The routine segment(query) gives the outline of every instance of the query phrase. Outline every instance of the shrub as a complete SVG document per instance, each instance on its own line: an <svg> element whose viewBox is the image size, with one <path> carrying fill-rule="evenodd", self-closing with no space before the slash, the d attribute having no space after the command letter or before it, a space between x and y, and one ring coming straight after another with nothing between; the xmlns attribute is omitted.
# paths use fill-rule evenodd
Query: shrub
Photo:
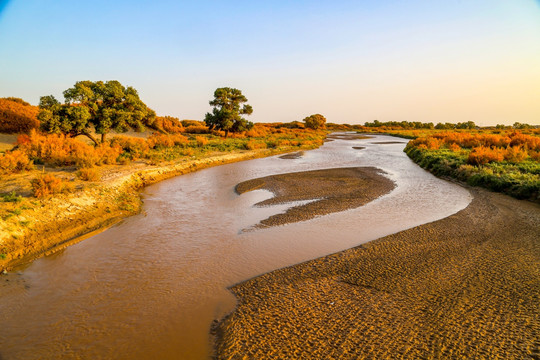
<svg viewBox="0 0 540 360"><path fill-rule="evenodd" d="M196 136L195 139L196 142L199 147L202 147L208 144L209 140L205 137L200 136Z"/></svg>
<svg viewBox="0 0 540 360"><path fill-rule="evenodd" d="M81 180L86 181L99 181L101 177L99 170L94 167L90 168L81 168L77 173L78 176Z"/></svg>
<svg viewBox="0 0 540 360"><path fill-rule="evenodd" d="M184 131L185 133L198 134L205 134L209 133L209 131L208 127L201 125L192 125L185 127Z"/></svg>
<svg viewBox="0 0 540 360"><path fill-rule="evenodd" d="M474 148L470 153L466 162L473 165L482 165L491 162L501 162L504 158L505 150L500 148L491 148L483 146L479 146Z"/></svg>
<svg viewBox="0 0 540 360"><path fill-rule="evenodd" d="M116 163L116 159L122 150L119 146L111 146L106 143L95 147L77 139L58 134L50 134L44 135L32 130L29 135L20 135L17 141L19 148L27 154L30 158L38 160L41 163L58 166L69 165L75 165L78 167L91 167L97 165Z"/></svg>
<svg viewBox="0 0 540 360"><path fill-rule="evenodd" d="M55 194L60 193L71 190L71 186L60 178L58 178L51 174L44 174L36 178L31 181L34 196L37 198L43 198Z"/></svg>
<svg viewBox="0 0 540 360"><path fill-rule="evenodd" d="M184 127L178 118L173 117L169 116L163 116L165 117L158 116L155 120L155 125L157 129L160 129L165 131L169 133L173 133L174 134L182 132L184 129Z"/></svg>
<svg viewBox="0 0 540 360"><path fill-rule="evenodd" d="M111 146L118 146L127 154L130 159L136 159L144 157L147 153L149 149L148 143L145 139L133 137L123 136L115 136L111 141Z"/></svg>
<svg viewBox="0 0 540 360"><path fill-rule="evenodd" d="M448 148L449 149L453 152L459 152L461 151L461 147L457 144L453 143L449 145Z"/></svg>
<svg viewBox="0 0 540 360"><path fill-rule="evenodd" d="M37 118L39 112L39 108L35 106L32 106L21 99L15 98L0 98L0 132L5 133L28 133L30 130L39 128L40 124Z"/></svg>
<svg viewBox="0 0 540 360"><path fill-rule="evenodd" d="M205 126L205 124L203 121L191 120L181 120L181 123L184 128L186 128L190 126Z"/></svg>
<svg viewBox="0 0 540 360"><path fill-rule="evenodd" d="M251 139L252 140L247 141L246 146L245 144L246 149L251 150L259 149L263 149L267 148L267 144L263 141L259 141Z"/></svg>
<svg viewBox="0 0 540 360"><path fill-rule="evenodd" d="M180 134L174 134L170 135L162 134L154 134L147 139L149 147L152 148L180 146L186 145L189 142L187 137Z"/></svg>
<svg viewBox="0 0 540 360"><path fill-rule="evenodd" d="M33 162L28 158L27 154L20 150L14 150L1 155L0 153L0 173L7 174L27 170L31 170L33 167Z"/></svg>
<svg viewBox="0 0 540 360"><path fill-rule="evenodd" d="M509 146L506 150L504 155L504 159L509 162L516 163L518 163L524 161L528 156L528 154L526 150L521 146Z"/></svg>

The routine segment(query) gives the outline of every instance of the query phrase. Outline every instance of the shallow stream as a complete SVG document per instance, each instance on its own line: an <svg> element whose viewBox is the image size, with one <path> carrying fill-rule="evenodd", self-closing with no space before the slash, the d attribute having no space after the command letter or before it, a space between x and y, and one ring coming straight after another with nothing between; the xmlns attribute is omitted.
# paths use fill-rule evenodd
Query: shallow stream
<svg viewBox="0 0 540 360"><path fill-rule="evenodd" d="M299 159L282 159L276 156L220 166L177 177L148 187L144 192L144 212L51 256L45 257L0 278L0 359L206 359L210 355L209 330L211 322L234 309L235 299L226 287L266 272L343 250L392 233L449 216L467 206L472 196L464 188L436 178L413 163L402 151L407 141L385 136L377 136L371 139L330 141L319 149L307 152ZM251 206L271 196L268 191L258 190L238 196L233 187L244 180L280 173L351 166L374 166L383 169L397 185L392 192L360 208L318 217L312 220L265 229L242 231L273 214L284 211L286 206L259 208ZM352 149L361 145L365 149Z"/></svg>

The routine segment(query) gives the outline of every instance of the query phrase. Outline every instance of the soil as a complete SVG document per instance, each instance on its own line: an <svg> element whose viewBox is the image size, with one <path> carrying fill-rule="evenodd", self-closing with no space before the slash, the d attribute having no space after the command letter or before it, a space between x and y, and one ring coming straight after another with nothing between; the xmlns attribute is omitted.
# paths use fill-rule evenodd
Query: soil
<svg viewBox="0 0 540 360"><path fill-rule="evenodd" d="M257 203L256 206L266 206L303 201L311 201L306 204L291 207L284 213L274 215L262 221L255 227L267 227L308 220L318 216L359 207L391 191L395 186L394 182L383 176L382 170L372 167L355 167L351 168L343 168L327 169L283 174L269 176L250 180L240 183L236 187L236 191L240 194L257 189L264 189L272 191L275 196L270 199Z"/></svg>
<svg viewBox="0 0 540 360"><path fill-rule="evenodd" d="M466 358L499 359L540 359L540 206L480 189L471 189L474 199L467 208L447 218L397 233L345 251L265 274L232 287L238 301L237 309L212 329L217 335L215 349L217 359L360 359L445 359Z"/></svg>

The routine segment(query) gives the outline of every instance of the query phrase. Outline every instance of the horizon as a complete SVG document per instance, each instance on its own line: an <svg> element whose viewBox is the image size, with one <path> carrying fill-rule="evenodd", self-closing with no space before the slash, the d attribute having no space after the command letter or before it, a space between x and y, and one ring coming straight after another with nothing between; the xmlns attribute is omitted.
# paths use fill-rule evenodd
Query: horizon
<svg viewBox="0 0 540 360"><path fill-rule="evenodd" d="M154 3L118 1L113 4L101 0L75 7L68 1L0 0L0 55L4 62L0 70L0 97L18 97L37 105L40 96L53 95L63 102L62 92L82 80L115 80L137 89L142 100L159 115L202 120L217 87L239 88L255 110L248 120L256 122L283 122L300 121L311 114L320 113L331 123L363 124L374 120L446 123L474 121L478 126L511 125L516 122L540 126L540 1L532 0L437 3L419 0L374 2L341 0L330 4L321 1L279 2L260 4L240 0L225 4L215 1L190 2L158 1Z"/></svg>

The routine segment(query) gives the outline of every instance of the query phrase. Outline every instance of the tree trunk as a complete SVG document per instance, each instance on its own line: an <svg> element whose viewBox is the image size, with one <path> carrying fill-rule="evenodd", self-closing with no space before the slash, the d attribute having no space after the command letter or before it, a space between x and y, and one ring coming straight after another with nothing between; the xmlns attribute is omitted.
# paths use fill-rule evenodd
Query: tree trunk
<svg viewBox="0 0 540 360"><path fill-rule="evenodd" d="M229 133L229 130L225 130L225 138L227 138Z"/></svg>
<svg viewBox="0 0 540 360"><path fill-rule="evenodd" d="M102 135L101 133L101 142L102 144L105 143L105 139L106 135L104 132Z"/></svg>
<svg viewBox="0 0 540 360"><path fill-rule="evenodd" d="M100 144L98 142L90 133L86 132L82 132L84 133L81 133L81 135L84 135L91 139L95 144L96 146Z"/></svg>

